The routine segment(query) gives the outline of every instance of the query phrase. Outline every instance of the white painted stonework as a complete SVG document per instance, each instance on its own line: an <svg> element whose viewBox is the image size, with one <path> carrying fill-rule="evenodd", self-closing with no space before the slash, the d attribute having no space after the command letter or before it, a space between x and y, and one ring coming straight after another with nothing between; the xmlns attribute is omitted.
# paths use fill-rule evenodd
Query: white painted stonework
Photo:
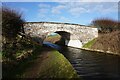
<svg viewBox="0 0 120 80"><path fill-rule="evenodd" d="M82 43L78 40L71 40L67 43L69 44L65 44L68 46L78 48L82 48Z"/></svg>

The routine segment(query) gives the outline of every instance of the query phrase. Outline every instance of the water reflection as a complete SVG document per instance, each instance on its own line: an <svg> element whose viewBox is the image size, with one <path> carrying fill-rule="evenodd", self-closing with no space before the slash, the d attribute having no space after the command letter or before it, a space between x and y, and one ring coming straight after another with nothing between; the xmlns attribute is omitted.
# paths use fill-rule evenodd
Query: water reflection
<svg viewBox="0 0 120 80"><path fill-rule="evenodd" d="M43 45L49 47L53 48L59 51L61 50L61 47L56 44L55 44L48 42L43 42Z"/></svg>

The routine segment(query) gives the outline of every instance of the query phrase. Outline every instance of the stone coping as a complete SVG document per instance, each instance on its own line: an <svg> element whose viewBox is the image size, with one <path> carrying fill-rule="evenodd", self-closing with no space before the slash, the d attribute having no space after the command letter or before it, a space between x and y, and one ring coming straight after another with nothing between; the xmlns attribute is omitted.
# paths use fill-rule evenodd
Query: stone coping
<svg viewBox="0 0 120 80"><path fill-rule="evenodd" d="M95 49L84 48L80 48L80 49L90 51L95 52L106 53L114 55L120 56L120 53L110 52L112 51L106 51Z"/></svg>
<svg viewBox="0 0 120 80"><path fill-rule="evenodd" d="M30 23L47 23L58 24L62 24L75 25L82 26L96 28L92 26L80 25L80 24L68 23L56 22L25 22L25 24Z"/></svg>

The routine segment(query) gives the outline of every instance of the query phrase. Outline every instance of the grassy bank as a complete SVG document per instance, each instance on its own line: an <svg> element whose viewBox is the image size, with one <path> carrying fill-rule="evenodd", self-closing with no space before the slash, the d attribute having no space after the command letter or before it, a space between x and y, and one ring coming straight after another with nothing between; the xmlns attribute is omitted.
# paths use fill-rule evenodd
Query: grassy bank
<svg viewBox="0 0 120 80"><path fill-rule="evenodd" d="M53 51L50 51L46 52L48 51L43 51L40 56L40 58L36 58L32 63L34 63L33 65L27 68L23 74L18 77L27 78L78 78L76 71L74 69L67 59L60 53L58 51L52 50Z"/></svg>
<svg viewBox="0 0 120 80"><path fill-rule="evenodd" d="M44 78L42 79L49 78L69 78L67 79L72 78L78 78L78 76L76 72L72 66L69 62L62 54L55 50L50 48L47 48L43 47L43 48L39 50L40 49L35 50L33 55L26 59L20 62L20 64L15 66L7 71L6 70L6 74L4 71L4 78Z"/></svg>
<svg viewBox="0 0 120 80"><path fill-rule="evenodd" d="M99 51L103 52L108 53L119 55L120 55L120 44L119 46L120 42L120 31L114 31L110 33L106 33L100 34L100 32L98 38L94 39L91 41L90 41L83 46L83 48L86 48L90 50L90 49L93 50Z"/></svg>
<svg viewBox="0 0 120 80"><path fill-rule="evenodd" d="M83 48L91 48L91 46L95 43L96 39L94 39L90 41L84 45L83 44Z"/></svg>

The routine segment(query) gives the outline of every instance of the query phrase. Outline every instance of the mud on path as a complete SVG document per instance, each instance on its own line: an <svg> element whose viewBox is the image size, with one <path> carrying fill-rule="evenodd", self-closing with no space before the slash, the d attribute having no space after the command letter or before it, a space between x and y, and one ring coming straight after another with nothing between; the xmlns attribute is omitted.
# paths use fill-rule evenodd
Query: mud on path
<svg viewBox="0 0 120 80"><path fill-rule="evenodd" d="M39 52L41 53L37 56L36 55L36 59L33 60L28 63L33 64L28 68L26 69L22 76L22 77L29 78L38 78L40 73L45 70L42 69L44 69L43 64L46 59L48 59L49 56L47 55L51 53L49 51L51 50L48 48L44 48L46 49L41 51L43 52ZM44 64L44 66L45 66L45 65Z"/></svg>

